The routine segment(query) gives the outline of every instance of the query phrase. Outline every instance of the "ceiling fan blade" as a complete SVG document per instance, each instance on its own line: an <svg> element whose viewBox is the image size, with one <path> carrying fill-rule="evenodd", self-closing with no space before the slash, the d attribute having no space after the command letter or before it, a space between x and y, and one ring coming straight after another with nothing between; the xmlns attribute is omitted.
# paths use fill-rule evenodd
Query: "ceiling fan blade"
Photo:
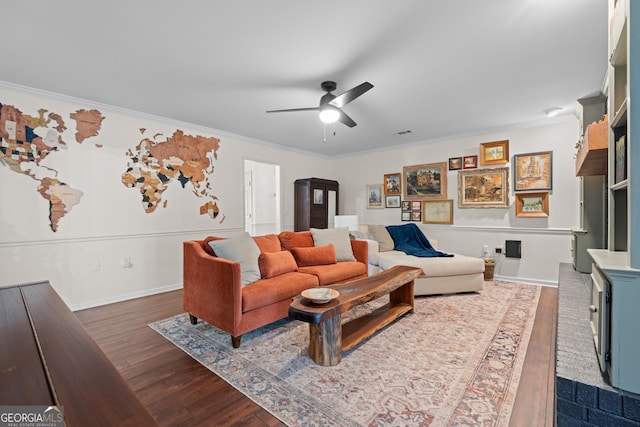
<svg viewBox="0 0 640 427"><path fill-rule="evenodd" d="M319 109L319 107L307 107L305 108L286 109L276 110L272 110L266 111L266 113L283 112L302 111L318 111Z"/></svg>
<svg viewBox="0 0 640 427"><path fill-rule="evenodd" d="M338 120L347 126L351 128L357 125L356 122L343 111L341 109L340 113L341 113Z"/></svg>
<svg viewBox="0 0 640 427"><path fill-rule="evenodd" d="M339 108L341 108L374 87L370 82L365 82L337 96L332 100L328 103Z"/></svg>

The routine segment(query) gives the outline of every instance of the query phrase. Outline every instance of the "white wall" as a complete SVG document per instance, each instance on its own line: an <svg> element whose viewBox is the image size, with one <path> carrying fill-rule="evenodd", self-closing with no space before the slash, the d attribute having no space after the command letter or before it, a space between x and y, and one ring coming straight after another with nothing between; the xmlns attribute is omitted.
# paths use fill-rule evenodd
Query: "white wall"
<svg viewBox="0 0 640 427"><path fill-rule="evenodd" d="M182 279L182 241L212 235L227 235L244 230L244 159L255 160L281 165L282 210L284 229L293 229L293 183L296 178L311 176L326 176L331 168L328 160L210 129L53 94L2 84L0 88L0 103L14 106L24 114L38 117L38 109L43 108L61 115L69 128L63 133L68 145L66 150L50 154L37 169L43 174L55 175L54 169L58 171L58 179L83 192L80 203L61 219L57 233L50 230L48 202L37 193L39 182L0 163L0 286L43 280L48 280L69 306L76 309L180 287ZM144 213L140 191L121 184L121 176L127 166L126 151L135 147L145 136L160 133L170 137L177 128L188 134L220 138L220 146L210 182L221 212L215 220L199 213L199 208L206 200L195 196L189 183L184 189L174 181L163 195L168 207L158 207L154 213ZM100 110L105 117L100 134L79 144L74 140L75 124L69 117L70 113L80 108ZM147 129L143 137L140 131L141 127ZM126 261L130 261L130 267L125 268Z"/></svg>
<svg viewBox="0 0 640 427"><path fill-rule="evenodd" d="M54 233L48 226L48 202L37 193L38 181L0 165L0 287L47 279L73 310L180 287L182 278L182 241L212 235L230 235L244 230L244 159L281 165L281 206L283 229L293 230L293 182L299 178L316 177L339 180L340 184L340 214L359 214L362 224L400 224L399 209L365 210L365 184L381 183L384 173L402 172L402 166L444 161L450 157L477 154L480 142L510 139L510 154L553 150L553 188L548 219L517 219L512 209L455 209L453 226L421 225L426 234L439 240L443 249L479 257L483 243L492 247L504 244L505 239L523 240L523 260L499 260L496 275L546 283L557 281L558 262L570 262L570 228L578 225L578 179L574 176L573 147L578 135L575 119L547 126L419 144L392 150L329 160L224 132L63 96L0 83L0 103L15 106L25 114L36 116L41 107L64 117L69 129L64 133L69 149L49 155L38 170L44 174L59 170L58 179L84 192L82 199L60 222L59 230ZM195 197L189 187L183 189L174 181L164 195L168 207L144 213L139 192L121 184L121 176L127 166L126 152L141 141L140 128L148 129L144 136L158 132L169 136L178 128L189 134L220 138L220 150L210 182L221 212L216 220L198 213L204 199ZM78 144L73 139L74 128L68 114L80 108L97 108L106 116L99 136ZM449 172L448 197L457 201L457 172Z"/></svg>
<svg viewBox="0 0 640 427"><path fill-rule="evenodd" d="M384 174L402 173L404 166L448 161L450 157L479 155L479 143L509 139L509 155L553 150L553 187L549 201L550 214L548 218L524 218L515 216L513 184L511 179L512 163L503 166L509 166L510 207L501 209L458 209L458 171L448 171L447 198L454 200L454 225L438 225L418 224L426 235L437 239L444 250L472 256L481 256L483 244L492 249L504 245L505 240L522 240L522 259L498 257L495 275L503 277L550 284L557 282L559 262L571 262L571 228L579 226L579 179L575 177L574 145L578 138L578 122L573 116L568 116L557 123L529 128L508 130L492 134L454 138L336 159L333 164L340 185L340 214L357 214L361 224L401 224L399 209L366 209L365 189L367 184L382 184Z"/></svg>

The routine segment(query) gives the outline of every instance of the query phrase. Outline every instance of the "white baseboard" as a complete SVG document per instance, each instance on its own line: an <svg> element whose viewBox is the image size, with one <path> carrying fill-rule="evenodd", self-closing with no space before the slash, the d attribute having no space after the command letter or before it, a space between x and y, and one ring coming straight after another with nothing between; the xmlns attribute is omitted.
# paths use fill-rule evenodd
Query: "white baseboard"
<svg viewBox="0 0 640 427"><path fill-rule="evenodd" d="M183 283L174 284L152 289L121 295L114 297L98 300L77 304L70 306L71 311L77 311L123 301L170 291L180 289L183 287Z"/></svg>
<svg viewBox="0 0 640 427"><path fill-rule="evenodd" d="M540 286L558 287L558 282L556 281L543 280L517 277L494 275L494 279L496 279L513 282L529 284L542 285Z"/></svg>

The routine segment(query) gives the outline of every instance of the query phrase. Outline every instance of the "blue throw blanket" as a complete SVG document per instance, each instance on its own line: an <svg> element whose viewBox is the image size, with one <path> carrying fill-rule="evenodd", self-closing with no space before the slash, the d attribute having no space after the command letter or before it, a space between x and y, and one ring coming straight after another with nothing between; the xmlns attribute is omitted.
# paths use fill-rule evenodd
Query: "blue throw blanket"
<svg viewBox="0 0 640 427"><path fill-rule="evenodd" d="M449 254L444 252L439 251L432 247L429 241L416 224L411 223L402 225L388 226L386 228L390 234L394 242L394 249L405 253L409 255L420 257L453 257L453 254Z"/></svg>

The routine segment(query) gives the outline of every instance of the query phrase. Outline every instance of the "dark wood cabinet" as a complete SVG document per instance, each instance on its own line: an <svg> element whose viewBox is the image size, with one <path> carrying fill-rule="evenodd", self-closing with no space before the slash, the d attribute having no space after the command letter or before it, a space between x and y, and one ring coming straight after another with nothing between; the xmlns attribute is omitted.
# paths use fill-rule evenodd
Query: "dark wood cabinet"
<svg viewBox="0 0 640 427"><path fill-rule="evenodd" d="M294 199L294 231L305 231L311 228L327 228L333 224L333 218L338 212L338 205L339 183L336 181L317 178L297 179L294 184L295 188Z"/></svg>

